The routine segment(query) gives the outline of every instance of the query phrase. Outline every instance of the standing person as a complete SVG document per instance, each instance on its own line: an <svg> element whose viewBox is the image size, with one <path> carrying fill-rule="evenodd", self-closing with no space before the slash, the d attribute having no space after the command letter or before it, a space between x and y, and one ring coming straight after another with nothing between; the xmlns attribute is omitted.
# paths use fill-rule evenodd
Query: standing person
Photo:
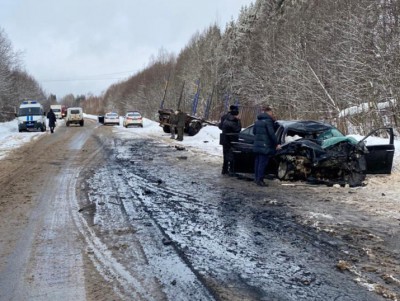
<svg viewBox="0 0 400 301"><path fill-rule="evenodd" d="M270 156L274 155L276 151L279 147L275 133L274 126L274 120L272 108L267 106L262 108L262 112L257 116L257 120L254 125L253 130L254 138L253 151L255 154L255 181L256 185L261 186L268 186L264 183L265 169L269 162Z"/></svg>
<svg viewBox="0 0 400 301"><path fill-rule="evenodd" d="M226 175L224 174L234 175L234 161L231 142L237 141L238 136L236 135L241 131L242 127L240 119L238 118L239 110L237 106L230 106L230 110L228 113L221 117L221 122L219 127L222 131L220 138L220 143L223 148L223 163L222 170L221 174Z"/></svg>
<svg viewBox="0 0 400 301"><path fill-rule="evenodd" d="M179 141L183 141L184 127L185 127L186 119L186 114L179 109L177 111L177 119L176 123L177 135L177 140Z"/></svg>
<svg viewBox="0 0 400 301"><path fill-rule="evenodd" d="M48 122L51 133L54 133L54 129L56 124L56 116L52 109L50 109L50 110L47 114Z"/></svg>
<svg viewBox="0 0 400 301"><path fill-rule="evenodd" d="M170 126L170 131L171 135L170 137L171 139L175 139L176 130L177 120L177 112L172 111L170 114L169 120Z"/></svg>
<svg viewBox="0 0 400 301"><path fill-rule="evenodd" d="M220 121L218 125L219 129L222 130L222 126L224 121L227 117L232 111L239 111L238 108L238 106L234 105L230 105L229 110L226 114L222 115Z"/></svg>

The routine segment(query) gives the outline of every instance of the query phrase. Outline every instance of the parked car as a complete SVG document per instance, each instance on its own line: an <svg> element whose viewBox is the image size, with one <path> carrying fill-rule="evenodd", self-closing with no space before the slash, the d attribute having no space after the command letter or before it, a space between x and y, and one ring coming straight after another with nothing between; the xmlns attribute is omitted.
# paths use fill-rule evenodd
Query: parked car
<svg viewBox="0 0 400 301"><path fill-rule="evenodd" d="M119 115L117 113L113 112L109 112L104 115L104 125L119 125L120 123L119 119Z"/></svg>
<svg viewBox="0 0 400 301"><path fill-rule="evenodd" d="M17 117L18 125L18 131L20 132L24 131L39 130L43 132L46 131L46 113L43 108L42 104L35 100L24 100L20 105L18 111L15 115Z"/></svg>
<svg viewBox="0 0 400 301"><path fill-rule="evenodd" d="M123 120L123 126L127 128L130 126L138 126L143 127L143 118L140 112L136 111L130 111L132 112L127 112Z"/></svg>
<svg viewBox="0 0 400 301"><path fill-rule="evenodd" d="M83 109L80 107L71 107L67 109L67 114L65 120L67 128L68 127L72 124L76 124L82 126L84 126L84 124Z"/></svg>
<svg viewBox="0 0 400 301"><path fill-rule="evenodd" d="M315 121L281 121L276 121L276 135L281 148L271 160L267 168L267 172L282 180L304 180L315 183L337 184L355 186L359 186L363 184L366 174L391 174L394 152L394 134L392 128L380 128L373 131L360 141L345 135L332 125ZM234 173L254 173L254 157L252 146L254 139L252 124L238 134L238 142L233 142L234 160ZM388 144L372 145L366 145L366 139L377 135L383 132L388 139Z"/></svg>

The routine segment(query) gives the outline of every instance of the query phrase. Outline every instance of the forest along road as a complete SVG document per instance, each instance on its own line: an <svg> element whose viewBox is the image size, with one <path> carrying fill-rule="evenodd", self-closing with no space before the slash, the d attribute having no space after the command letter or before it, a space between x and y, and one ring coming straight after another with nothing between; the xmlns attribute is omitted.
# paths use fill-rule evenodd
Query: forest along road
<svg viewBox="0 0 400 301"><path fill-rule="evenodd" d="M116 132L114 127L101 125L87 119L84 127L59 125L54 134L47 133L0 161L0 300L247 300L398 300L400 295L399 212L398 206L399 184L398 174L382 177L369 177L367 186L359 189L330 187L270 181L267 188L255 186L247 177L225 177L220 175L221 158L208 155L194 149L185 149L161 131L158 137L147 137L139 127Z"/></svg>

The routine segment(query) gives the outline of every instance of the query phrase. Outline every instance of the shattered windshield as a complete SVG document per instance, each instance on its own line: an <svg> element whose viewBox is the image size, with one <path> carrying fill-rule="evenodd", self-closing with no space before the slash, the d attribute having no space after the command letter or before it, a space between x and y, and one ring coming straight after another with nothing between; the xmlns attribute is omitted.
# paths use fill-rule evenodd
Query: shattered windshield
<svg viewBox="0 0 400 301"><path fill-rule="evenodd" d="M344 136L338 129L334 128L333 128L331 129L330 129L321 133L317 136L317 139L322 141L326 140L330 138L339 137L344 137Z"/></svg>

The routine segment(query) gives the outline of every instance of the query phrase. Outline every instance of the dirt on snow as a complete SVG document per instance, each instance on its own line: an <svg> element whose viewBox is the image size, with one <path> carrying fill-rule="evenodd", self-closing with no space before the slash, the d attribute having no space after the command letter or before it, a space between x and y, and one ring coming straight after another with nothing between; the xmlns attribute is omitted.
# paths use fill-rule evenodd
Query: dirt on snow
<svg viewBox="0 0 400 301"><path fill-rule="evenodd" d="M118 135L112 128L87 119L84 127L59 125L54 134L46 133L41 138L18 149L0 162L0 300L252 300L400 300L400 176L398 172L385 176L368 176L364 187L350 188L268 180L268 187L257 187L251 180L251 175L221 176L221 157L208 155L199 150L184 147L161 131L158 137L146 137L140 133L141 128L132 128L130 137Z"/></svg>

